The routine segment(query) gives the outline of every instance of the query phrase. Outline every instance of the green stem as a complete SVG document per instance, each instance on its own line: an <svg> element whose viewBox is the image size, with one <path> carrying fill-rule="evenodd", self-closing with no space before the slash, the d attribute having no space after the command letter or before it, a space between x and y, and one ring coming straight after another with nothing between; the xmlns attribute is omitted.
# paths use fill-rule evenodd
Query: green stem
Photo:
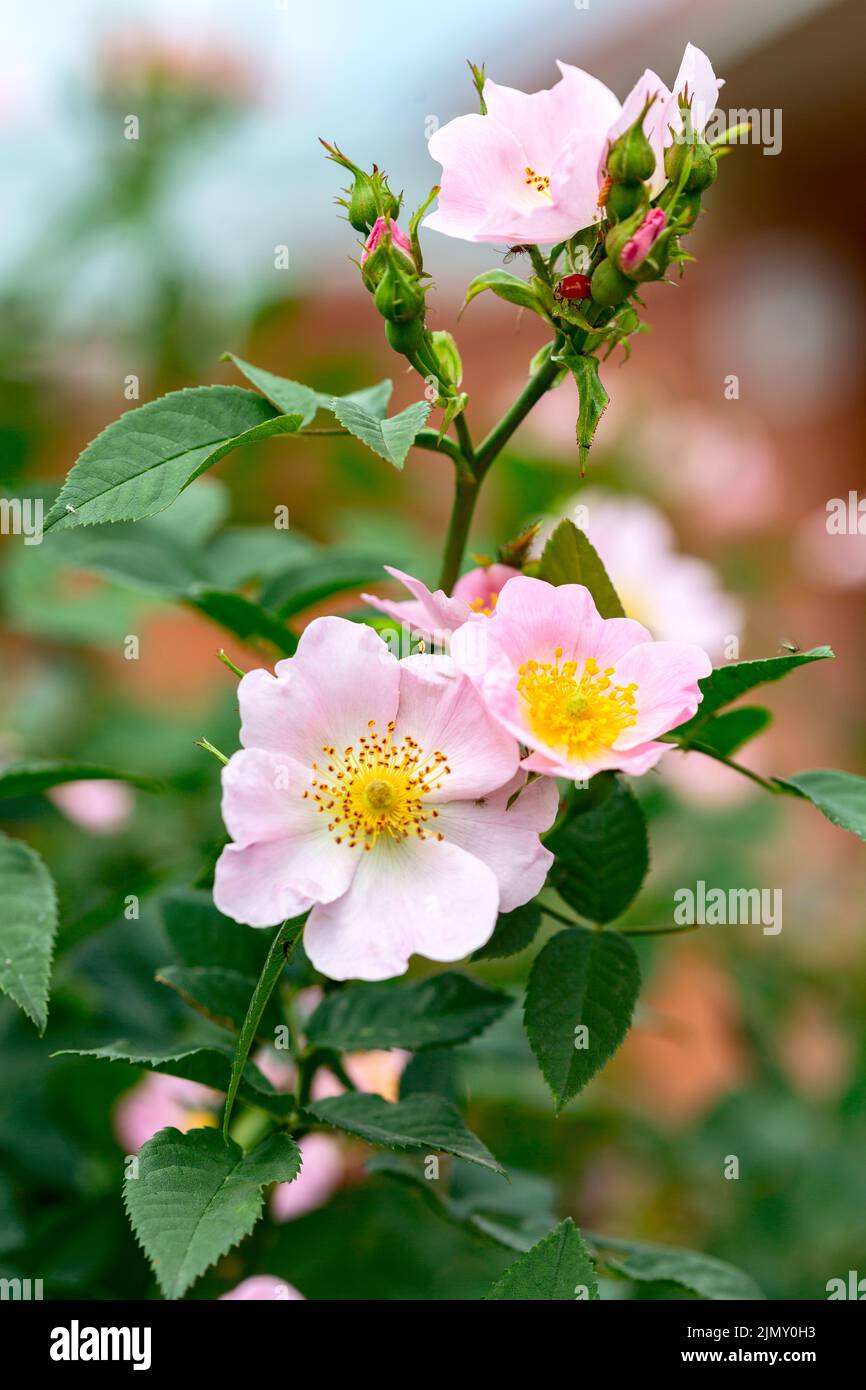
<svg viewBox="0 0 866 1390"><path fill-rule="evenodd" d="M230 1120L240 1081L264 1010L284 966L301 937L306 916L285 922L275 936L249 1005L239 1036L232 1067L226 1098L222 1127L224 1137L228 1137Z"/></svg>
<svg viewBox="0 0 866 1390"><path fill-rule="evenodd" d="M670 926L626 927L618 927L617 931L623 935L634 936L648 936L678 934L687 931L697 930L700 924L695 923Z"/></svg>
<svg viewBox="0 0 866 1390"><path fill-rule="evenodd" d="M550 359L563 343L558 336L547 359L530 378L523 390L506 413L477 449L473 450L466 423L460 416L455 424L463 447L456 450L457 474L455 484L455 493L440 577L440 587L450 594L459 573L482 480L495 459L530 411L552 385L560 369L559 365ZM415 442L420 443L420 435Z"/></svg>
<svg viewBox="0 0 866 1390"><path fill-rule="evenodd" d="M455 492L439 583L439 587L447 593L451 592L458 577L471 525L481 481L472 474L468 476L458 468L455 484Z"/></svg>
<svg viewBox="0 0 866 1390"><path fill-rule="evenodd" d="M552 360L553 355L558 352L563 343L559 338L554 344L546 360L530 378L523 390L502 418L477 448L475 456L475 471L479 481L527 415L552 385L560 370L560 364Z"/></svg>
<svg viewBox="0 0 866 1390"><path fill-rule="evenodd" d="M415 446L429 451L442 453L448 456L457 464L464 463L463 455L459 445L447 435L440 438L437 431L432 429L423 429L415 438L413 442Z"/></svg>
<svg viewBox="0 0 866 1390"><path fill-rule="evenodd" d="M456 417L454 423L462 455L471 468L474 464L475 452L465 415L462 413Z"/></svg>
<svg viewBox="0 0 866 1390"><path fill-rule="evenodd" d="M783 794L784 790L778 783L769 780L756 773L730 758L708 747L697 742L692 745L679 745L682 751L697 751L723 764L747 778L774 795Z"/></svg>
<svg viewBox="0 0 866 1390"><path fill-rule="evenodd" d="M229 759L206 738L202 737L201 739L193 741L195 746L199 747L210 753L220 761L224 765L228 764Z"/></svg>

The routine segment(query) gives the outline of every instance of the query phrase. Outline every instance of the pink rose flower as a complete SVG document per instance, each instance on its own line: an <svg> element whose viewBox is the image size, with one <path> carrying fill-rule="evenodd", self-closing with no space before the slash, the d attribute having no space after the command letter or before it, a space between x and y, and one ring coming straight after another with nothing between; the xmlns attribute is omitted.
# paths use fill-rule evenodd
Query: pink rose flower
<svg viewBox="0 0 866 1390"><path fill-rule="evenodd" d="M687 43L672 91L653 70L647 69L626 98L619 115L609 130L598 172L600 180L603 176L608 147L637 120L648 98L652 96L656 98L644 119L643 128L656 156L656 167L649 181L650 196L655 199L668 181L664 168L664 151L683 130L683 121L677 98L687 90L691 98L691 128L697 136L702 135L709 118L717 103L719 91L725 80L716 77L709 59L699 48Z"/></svg>
<svg viewBox="0 0 866 1390"><path fill-rule="evenodd" d="M667 219L664 210L660 208L654 208L649 211L634 235L625 244L619 254L618 263L620 268L626 275L639 268L647 258L654 244L665 228Z"/></svg>
<svg viewBox="0 0 866 1390"><path fill-rule="evenodd" d="M285 1281L270 1275L254 1275L240 1282L235 1288L220 1296L218 1301L306 1301L304 1295Z"/></svg>
<svg viewBox="0 0 866 1390"><path fill-rule="evenodd" d="M46 795L61 812L77 825L97 835L107 835L116 831L128 820L133 808L133 795L129 786L121 782L108 779L92 779L61 784L50 789Z"/></svg>
<svg viewBox="0 0 866 1390"><path fill-rule="evenodd" d="M161 1129L171 1126L183 1132L200 1127L216 1127L223 1098L217 1091L195 1082L162 1073L151 1073L119 1098L113 1116L115 1133L124 1152L134 1154Z"/></svg>
<svg viewBox="0 0 866 1390"><path fill-rule="evenodd" d="M701 648L686 643L654 642L646 629L629 618L602 620L588 590L580 585L554 585L522 575L503 589L495 615L484 624L468 623L452 637L453 660L475 683L491 715L532 751L520 764L527 770L578 780L610 768L641 775L654 765L670 746L655 740L693 715L702 696L696 682L711 673L711 660Z"/></svg>
<svg viewBox="0 0 866 1390"><path fill-rule="evenodd" d="M657 96L643 125L658 159L650 187L653 197L666 184L663 150L682 126L676 97L687 85L692 98L692 125L701 134L721 87L705 54L688 43L672 93L655 73L647 70L622 105L604 84L580 69L558 61L561 79L553 88L530 95L486 80L483 91L488 115L466 115L453 120L434 133L429 142L430 153L443 167L438 207L423 224L447 235L474 242L553 244L602 217L597 198L610 143L639 117L648 95Z"/></svg>
<svg viewBox="0 0 866 1390"><path fill-rule="evenodd" d="M389 601L366 593L361 596L369 605L439 645L445 646L450 635L474 615L489 616L495 608L501 588L520 571L503 564L494 564L488 567L473 569L459 578L450 597L441 590L432 592L419 580L391 566L384 566L387 572L402 583L414 597L410 601Z"/></svg>
<svg viewBox="0 0 866 1390"><path fill-rule="evenodd" d="M381 980L403 973L413 952L441 962L461 959L489 939L498 913L529 901L541 888L552 858L538 840L555 815L556 793L535 782L507 813L509 796L522 785L516 741L486 715L479 695L446 657L414 656L398 661L371 628L333 616L314 620L304 631L295 656L277 663L274 676L263 670L250 671L239 683L242 747L223 770L223 817L234 842L225 848L216 866L214 900L221 912L251 926L268 926L309 911L303 941L313 966L333 979Z"/></svg>
<svg viewBox="0 0 866 1390"><path fill-rule="evenodd" d="M676 553L673 531L664 515L647 500L587 490L565 506L562 514L584 529L605 567L629 617L643 624L656 639L692 642L705 649L715 661L725 657L725 638L742 633L743 611L737 599L722 590L715 570L703 560ZM559 518L542 526L531 551L537 559Z"/></svg>
<svg viewBox="0 0 866 1390"><path fill-rule="evenodd" d="M414 266L411 243L394 221L389 221L383 216L379 216L370 231L361 254L360 264L362 268L368 259L377 248L389 229L393 245L403 252Z"/></svg>

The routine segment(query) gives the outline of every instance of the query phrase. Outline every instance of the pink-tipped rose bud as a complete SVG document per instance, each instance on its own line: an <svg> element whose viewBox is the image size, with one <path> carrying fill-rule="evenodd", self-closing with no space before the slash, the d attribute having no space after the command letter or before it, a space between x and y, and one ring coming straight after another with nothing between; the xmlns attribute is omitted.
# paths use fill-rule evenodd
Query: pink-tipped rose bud
<svg viewBox="0 0 866 1390"><path fill-rule="evenodd" d="M381 243L386 233L390 231L392 244L402 252L414 266L411 243L395 222L391 221L383 216L379 216L374 223L363 249L360 263L363 268L369 258Z"/></svg>
<svg viewBox="0 0 866 1390"><path fill-rule="evenodd" d="M646 259L652 247L665 228L667 219L665 211L660 208L653 208L646 215L638 228L621 249L618 260L619 268L625 275L630 275L640 267Z"/></svg>

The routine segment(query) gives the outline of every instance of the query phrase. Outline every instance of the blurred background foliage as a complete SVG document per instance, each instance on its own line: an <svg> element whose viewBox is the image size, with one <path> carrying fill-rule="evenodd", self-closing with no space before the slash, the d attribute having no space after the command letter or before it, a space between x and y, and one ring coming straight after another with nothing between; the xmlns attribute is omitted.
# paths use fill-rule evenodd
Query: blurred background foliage
<svg viewBox="0 0 866 1390"><path fill-rule="evenodd" d="M681 549L708 560L743 604L742 658L829 642L839 656L771 691L775 722L744 760L781 776L803 767L864 765L863 538L853 538L841 563L822 526L826 500L862 484L862 198L849 155L866 115L856 53L857 3L791 4L611 3L583 11L564 0L482 6L402 4L349 13L334 0L311 6L197 6L76 3L45 27L19 6L4 61L0 140L10 173L0 252L0 480L4 493L50 496L84 444L123 409L130 375L144 400L187 384L237 379L218 359L224 350L325 390L348 391L395 374L395 409L421 394L383 347L380 322L356 281L352 230L333 218L334 169L320 160L315 136L337 137L356 161L383 163L414 206L436 177L423 145L431 126L473 107L464 58L484 59L495 78L530 89L551 84L555 55L589 68L623 92L648 63L670 78L687 37L706 49L727 81L725 107L783 109L784 149L773 159L749 145L727 160L692 248L699 257L683 290L649 287L651 336L639 339L631 365L604 372L613 401L592 453L591 484L650 499L672 519ZM216 765L192 743L203 734L229 751L237 744L234 678L214 657L222 643L243 667L279 655L266 638L229 640L196 605L196 584L259 594L289 571L306 604L289 618L294 629L325 609L353 613L386 562L433 579L451 492L446 460L415 451L402 477L350 439L268 441L230 457L162 516L123 532L95 557L84 530L39 546L2 538L2 758L68 756L159 778L161 792L135 791L113 828L84 826L46 796L5 804L3 826L41 852L58 882L62 918L46 1038L5 1000L0 1007L0 1273L44 1278L47 1297L148 1297L153 1283L121 1208L122 1152L112 1126L113 1105L137 1073L51 1053L118 1039L153 1048L202 1030L176 994L153 981L169 954L158 904L167 887L203 882L222 841ZM517 1009L461 1053L443 1081L468 1100L470 1123L507 1168L526 1175L514 1200L536 1216L572 1214L583 1228L698 1248L745 1268L771 1297L822 1298L827 1280L864 1267L866 1032L862 847L802 805L771 805L757 789L693 757L639 784L652 825L652 875L630 918L643 926L670 922L674 888L692 883L783 888L784 931L720 927L639 946L646 982L633 1032L618 1056L558 1120L528 1049ZM278 1227L267 1221L194 1290L204 1298L261 1269L291 1279L309 1298L477 1298L509 1261L507 1250L438 1217L415 1186L384 1170L361 1180L361 1150L342 1190L322 1208ZM482 554L576 493L575 396L567 383L545 401L495 470L472 544ZM513 397L541 340L538 327L485 295L468 310L459 332L474 428L484 429ZM434 326L453 327L465 282L505 253L429 236L425 258L435 277ZM530 953L476 969L517 993ZM126 895L141 895L140 920L123 918ZM726 374L740 376L739 400L723 396ZM289 507L291 530L274 531L277 507ZM739 1179L723 1177L727 1156L739 1158ZM129 634L140 639L138 660L123 656ZM139 117L139 139L123 137L129 115ZM281 245L289 248L288 272L273 265Z"/></svg>

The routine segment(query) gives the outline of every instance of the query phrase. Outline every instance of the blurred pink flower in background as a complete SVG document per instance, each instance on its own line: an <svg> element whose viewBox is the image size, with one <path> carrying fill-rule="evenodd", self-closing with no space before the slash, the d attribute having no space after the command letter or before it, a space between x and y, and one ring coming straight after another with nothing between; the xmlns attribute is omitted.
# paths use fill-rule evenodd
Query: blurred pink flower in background
<svg viewBox="0 0 866 1390"><path fill-rule="evenodd" d="M203 40L201 31L194 27L175 23L161 28L129 26L116 28L103 38L98 56L99 74L106 88L119 88L126 91L132 86L144 90L156 84L175 87L220 101L238 102L253 97L257 87L257 78L251 59L238 53L236 41L228 36L223 40L209 35Z"/></svg>
<svg viewBox="0 0 866 1390"><path fill-rule="evenodd" d="M588 489L568 502L561 513L585 531L604 564L628 616L645 625L656 639L690 642L704 648L716 660L723 658L726 637L740 634L744 615L737 600L722 590L716 573L707 562L675 552L673 530L661 512L646 500ZM544 523L534 543L533 554L538 556L560 517Z"/></svg>
<svg viewBox="0 0 866 1390"><path fill-rule="evenodd" d="M161 1129L172 1126L183 1132L202 1127L216 1127L223 1098L220 1093L198 1083L161 1073L151 1073L130 1090L122 1095L116 1104L113 1115L115 1133L121 1146L126 1153L134 1154Z"/></svg>
<svg viewBox="0 0 866 1390"><path fill-rule="evenodd" d="M55 806L70 820L84 829L98 835L109 835L120 829L130 817L134 803L133 794L129 786L124 783L107 779L97 779L64 783L50 789L46 794Z"/></svg>
<svg viewBox="0 0 866 1390"><path fill-rule="evenodd" d="M306 1301L304 1295L291 1285L275 1276L263 1274L248 1277L231 1290L220 1296L219 1301Z"/></svg>
<svg viewBox="0 0 866 1390"><path fill-rule="evenodd" d="M741 774L722 763L698 752L685 753L677 752L663 760L659 769L663 777L682 800L691 805L720 810L738 805L760 793L755 784ZM739 755L735 755L740 762L746 761L751 770L761 773L765 770L765 758L752 745L745 760Z"/></svg>
<svg viewBox="0 0 866 1390"><path fill-rule="evenodd" d="M347 1149L342 1141L329 1134L311 1133L299 1141L302 1158L301 1172L293 1182L278 1184L270 1199L269 1212L274 1221L281 1223L295 1219L323 1205L344 1182L350 1170L347 1160ZM398 1098L400 1076L410 1055L402 1050L378 1051L350 1054L343 1059L346 1072L358 1090L378 1093L393 1102ZM262 1049L255 1056L255 1063L278 1090L290 1090L295 1082L296 1070L293 1062L281 1059L273 1049ZM312 1096L318 1100L342 1094L346 1089L330 1071L320 1068L313 1081Z"/></svg>
<svg viewBox="0 0 866 1390"><path fill-rule="evenodd" d="M639 427L637 456L640 470L665 491L670 500L689 508L703 531L724 535L747 533L761 528L775 519L783 495L776 451L767 437L753 424L738 419L735 423L698 407L679 407L650 410L645 427Z"/></svg>
<svg viewBox="0 0 866 1390"><path fill-rule="evenodd" d="M835 589L856 588L866 584L866 535L853 528L843 531L827 528L830 519L826 504L808 515L796 529L793 542L794 557L801 572L810 583L816 582L825 587Z"/></svg>

